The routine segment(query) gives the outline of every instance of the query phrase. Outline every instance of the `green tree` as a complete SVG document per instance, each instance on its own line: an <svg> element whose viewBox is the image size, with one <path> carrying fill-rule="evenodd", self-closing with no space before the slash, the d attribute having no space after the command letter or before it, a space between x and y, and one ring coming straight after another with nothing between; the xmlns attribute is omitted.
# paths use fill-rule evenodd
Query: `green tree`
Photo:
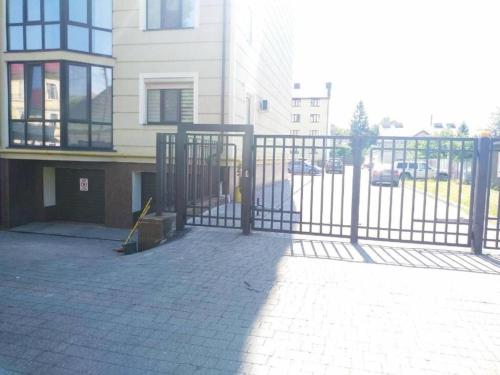
<svg viewBox="0 0 500 375"><path fill-rule="evenodd" d="M461 122L463 123L458 127L458 136L461 137L469 137L470 133L470 131L468 126L465 122Z"/></svg>
<svg viewBox="0 0 500 375"><path fill-rule="evenodd" d="M368 117L364 105L364 104L361 100L357 105L357 106L350 124L351 135L356 136L364 136L369 135L370 130L369 126Z"/></svg>

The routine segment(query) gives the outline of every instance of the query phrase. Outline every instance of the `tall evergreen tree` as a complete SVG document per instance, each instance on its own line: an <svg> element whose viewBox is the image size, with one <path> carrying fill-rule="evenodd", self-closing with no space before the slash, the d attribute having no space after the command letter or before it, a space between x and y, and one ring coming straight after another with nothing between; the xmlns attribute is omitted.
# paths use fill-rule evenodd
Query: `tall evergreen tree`
<svg viewBox="0 0 500 375"><path fill-rule="evenodd" d="M468 125L464 122L462 122L460 126L458 128L458 135L461 137L467 137L470 135L470 131Z"/></svg>
<svg viewBox="0 0 500 375"><path fill-rule="evenodd" d="M364 136L369 135L370 131L368 117L364 106L364 102L360 101L357 106L352 118L350 127L351 131L351 135L356 136Z"/></svg>

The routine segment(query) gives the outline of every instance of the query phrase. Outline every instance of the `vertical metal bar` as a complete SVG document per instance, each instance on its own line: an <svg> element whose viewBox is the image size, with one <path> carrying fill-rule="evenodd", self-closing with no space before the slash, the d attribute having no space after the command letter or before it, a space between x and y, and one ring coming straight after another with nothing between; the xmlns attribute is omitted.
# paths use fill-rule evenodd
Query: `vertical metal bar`
<svg viewBox="0 0 500 375"><path fill-rule="evenodd" d="M458 203L457 217L456 234L457 243L459 243L460 225L460 221L462 206L461 208L462 202L462 198L463 178L464 160L465 146L465 142L463 139L461 145L460 157L460 161L459 182Z"/></svg>
<svg viewBox="0 0 500 375"><path fill-rule="evenodd" d="M497 200L497 217L495 218L496 222L495 248L498 248L499 243L500 239L500 194L496 194ZM486 218L485 227L486 225L485 234L485 239L488 239L487 233L489 221L490 213L490 204L489 199L486 208L486 212L485 214ZM489 171L491 175L493 172L491 167L492 165L493 156L495 153L495 149L494 144L495 143L491 142L490 157L490 166ZM488 180L488 193L491 198L491 176ZM496 152L497 156L498 161L498 152Z"/></svg>
<svg viewBox="0 0 500 375"><path fill-rule="evenodd" d="M313 144L312 145L311 171L310 175L311 175L310 203L309 230L310 231L308 232L313 233L313 218L314 196L314 190L315 164L316 144L315 146L316 140L315 136L312 139Z"/></svg>
<svg viewBox="0 0 500 375"><path fill-rule="evenodd" d="M450 195L451 183L452 175L451 171L453 154L453 142L454 141L450 140L450 145L448 163L448 172L447 191L446 208L445 217L446 215L445 224L445 242L447 245L448 241L449 216ZM458 206L458 210L460 210L460 206ZM458 237L456 243L458 244Z"/></svg>
<svg viewBox="0 0 500 375"><path fill-rule="evenodd" d="M413 241L414 239L414 230L415 210L415 206L416 188L416 184L418 168L418 161L419 145L419 141L417 140L415 141L414 158L413 178L412 195L411 213L410 234L410 240Z"/></svg>
<svg viewBox="0 0 500 375"><path fill-rule="evenodd" d="M326 165L325 164L325 143L326 137L322 137L322 166L321 173L322 171L321 180L321 185L320 212L320 232L322 235L323 231L323 215L324 197L323 199L324 191L324 187L325 169ZM333 163L331 167L334 167ZM332 172L333 174L333 169Z"/></svg>
<svg viewBox="0 0 500 375"><path fill-rule="evenodd" d="M404 198L405 185L406 177L406 170L407 162L406 164L407 156L407 139L404 139L403 148L403 169L400 176L400 180L402 184L401 187L400 211L399 230L399 239L401 242L402 238L403 228Z"/></svg>
<svg viewBox="0 0 500 375"><path fill-rule="evenodd" d="M368 184L368 190L367 203L366 232L366 238L370 237L370 217L371 199L372 181L373 159L373 149L371 149L369 153L369 157Z"/></svg>
<svg viewBox="0 0 500 375"><path fill-rule="evenodd" d="M254 145L254 140L253 127L249 126L247 131L245 132L243 142L243 148L242 152L243 154L242 161L243 167L240 182L242 196L241 213L241 225L244 235L248 235L251 231L252 201L252 191L251 191L253 175L252 162L253 157L252 156Z"/></svg>
<svg viewBox="0 0 500 375"><path fill-rule="evenodd" d="M442 146L442 142L440 138L438 141L438 148L437 167L435 175L435 190L434 209L433 232L433 241L435 244L436 240L436 231L438 218L437 215L437 211L439 199L439 181L441 158ZM428 164L426 164L426 168L428 169L429 168Z"/></svg>
<svg viewBox="0 0 500 375"><path fill-rule="evenodd" d="M284 185L285 157L286 157L285 152L286 137L284 135L282 138L282 146L281 167L281 185L280 206L280 212L281 210L280 219L280 228L281 232L283 230L284 200Z"/></svg>
<svg viewBox="0 0 500 375"><path fill-rule="evenodd" d="M478 138L473 140L473 153L471 163L471 186L469 198L470 202L469 207L469 215L468 238L468 245L472 247L472 226L474 214L475 198L476 185L477 165L477 159L479 143Z"/></svg>
<svg viewBox="0 0 500 375"><path fill-rule="evenodd" d="M424 189L423 209L422 228L422 241L426 240L425 239L426 223L426 212L427 198L428 176L428 172L429 152L430 142L428 139L426 143L425 154L425 158ZM417 166L417 170L418 172L418 164ZM417 173L416 174L415 178L417 175Z"/></svg>
<svg viewBox="0 0 500 375"><path fill-rule="evenodd" d="M226 187L226 191L224 195L224 227L227 227L228 212L227 193L228 195L230 189L229 180L230 176L229 169L229 137L225 135L223 138L223 141L225 137L225 161L224 178L224 182L223 182ZM227 185L226 186L226 181L227 181Z"/></svg>
<svg viewBox="0 0 500 375"><path fill-rule="evenodd" d="M238 190L237 183L237 176L236 172L237 158L237 148L236 144L234 145L233 146L233 190L235 193L237 188ZM236 227L236 206L234 197L233 195L232 206L232 217L233 227ZM242 193L243 188L240 181L238 184L239 185L240 193ZM242 143L244 142L244 138L242 136ZM240 226L242 225L241 221L241 217L240 220ZM243 155L242 153L242 157L243 159ZM250 162L251 164L251 159Z"/></svg>
<svg viewBox="0 0 500 375"><path fill-rule="evenodd" d="M250 225L254 227L255 225L255 217L254 212L255 214L256 196L256 177L255 173L257 169L257 163L258 137L253 136L251 149L252 155L252 168L251 172L252 186L252 195L250 205L250 209L251 221ZM243 220L243 215L242 218L242 226L244 229ZM244 154L245 149L241 150Z"/></svg>
<svg viewBox="0 0 500 375"><path fill-rule="evenodd" d="M381 179L379 181L378 192L378 196L377 217L377 239L380 239L381 216L382 208L381 209L382 203L382 189L383 183ZM382 139L382 145L380 155L380 162L383 166L384 162L385 140L386 139ZM383 167L382 169L381 173L383 171Z"/></svg>
<svg viewBox="0 0 500 375"><path fill-rule="evenodd" d="M335 183L335 174L333 170L332 173L331 183L330 200L330 219L329 223L330 229L329 234L332 235L333 233L334 222L333 219L334 203L335 195L334 197ZM332 155L331 157L334 164L336 157L336 138L332 138L333 145L332 148ZM343 158L342 162L343 162L342 168L345 168L345 161Z"/></svg>
<svg viewBox="0 0 500 375"><path fill-rule="evenodd" d="M186 153L187 133L182 127L178 127L178 132L176 136L175 156L176 184L176 230L180 231L184 230L186 218L186 190L185 192L186 184Z"/></svg>
<svg viewBox="0 0 500 375"><path fill-rule="evenodd" d="M276 152L276 136L273 136L272 148L272 170L271 191L271 222L270 224L271 230L274 229L274 215L275 209L274 205L275 193L275 176Z"/></svg>
<svg viewBox="0 0 500 375"><path fill-rule="evenodd" d="M156 186L156 216L161 216L163 211L162 196L163 198L163 176L165 172L165 147L164 142L165 134L157 133L156 140L156 181L155 179Z"/></svg>
<svg viewBox="0 0 500 375"><path fill-rule="evenodd" d="M351 219L350 242L355 245L358 241L359 219L360 188L361 176L361 170L362 148L361 137L355 136L352 141L353 170L352 193Z"/></svg>
<svg viewBox="0 0 500 375"><path fill-rule="evenodd" d="M213 185L213 169L212 160L213 152L212 148L213 140L213 136L209 134L208 149L208 203L208 223L210 227L211 225L212 213Z"/></svg>
<svg viewBox="0 0 500 375"><path fill-rule="evenodd" d="M200 203L200 222L203 224L205 212L205 197L209 198L208 199L207 205L211 198L207 194L208 187L206 183L208 179L205 177L205 173L207 173L207 164L206 159L207 149L206 136L201 134L201 142L199 145L200 149L198 153L199 157L199 162L200 170L198 180L199 178L200 196L201 196Z"/></svg>
<svg viewBox="0 0 500 375"><path fill-rule="evenodd" d="M202 158L198 156L198 142L197 135L193 135L193 139L192 144L188 143L188 150L191 145L192 148L191 179L192 203L192 211L191 215L194 224L197 224L196 209L198 202L198 175L198 164ZM200 197L201 195L200 204L201 205L200 212L200 224L203 225L203 191L201 185L200 189ZM203 145L203 135L202 137L200 154L202 153ZM200 182L203 186L203 178L201 177ZM201 165L202 171L203 174L203 165Z"/></svg>
<svg viewBox="0 0 500 375"><path fill-rule="evenodd" d="M262 191L261 195L262 199L262 210L261 225L262 229L265 229L265 221L264 221L266 213L265 206L265 191L266 187L265 182L266 178L266 166L267 162L266 158L267 144L267 136L263 136L263 165L262 169L263 173L262 180Z"/></svg>
<svg viewBox="0 0 500 375"><path fill-rule="evenodd" d="M303 222L302 218L303 214L302 215L303 209L303 202L304 172L305 152L305 138L302 138L302 158L300 159L301 165L301 176L300 197L300 227L300 232L302 232L303 226Z"/></svg>
<svg viewBox="0 0 500 375"><path fill-rule="evenodd" d="M388 229L388 238L391 239L392 227L392 212L393 198L394 180L395 170L394 172L395 154L395 147L396 141L394 138L392 141L391 163L391 180L390 191L389 208Z"/></svg>
<svg viewBox="0 0 500 375"><path fill-rule="evenodd" d="M491 140L487 137L481 137L479 140L479 144L477 157L477 172L475 177L476 181L476 185L474 211L474 216L472 227L472 249L475 254L482 254L484 229L485 225L486 194L489 187L488 176L488 171L490 167L489 159Z"/></svg>

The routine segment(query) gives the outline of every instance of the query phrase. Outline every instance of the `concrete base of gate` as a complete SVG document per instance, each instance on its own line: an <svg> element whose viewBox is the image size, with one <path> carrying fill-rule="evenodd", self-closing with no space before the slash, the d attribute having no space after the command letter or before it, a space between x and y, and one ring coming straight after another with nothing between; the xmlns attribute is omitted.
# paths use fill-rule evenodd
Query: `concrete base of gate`
<svg viewBox="0 0 500 375"><path fill-rule="evenodd" d="M138 247L140 251L148 250L161 244L171 238L175 232L176 214L174 213L163 213L160 217L155 214L148 215L139 223Z"/></svg>

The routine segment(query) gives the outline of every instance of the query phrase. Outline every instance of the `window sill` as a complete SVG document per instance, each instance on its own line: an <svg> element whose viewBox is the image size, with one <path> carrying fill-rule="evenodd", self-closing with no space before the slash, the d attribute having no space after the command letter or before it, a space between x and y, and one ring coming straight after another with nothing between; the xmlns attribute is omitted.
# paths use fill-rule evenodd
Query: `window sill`
<svg viewBox="0 0 500 375"><path fill-rule="evenodd" d="M102 148L94 148L60 147L52 147L46 146L48 147L32 146L12 146L12 145L6 148L7 150L18 151L49 151L72 152L84 152L113 153L117 151L113 148L108 149Z"/></svg>
<svg viewBox="0 0 500 375"><path fill-rule="evenodd" d="M45 49L29 50L23 49L25 50L6 50L5 53L10 54L20 53L24 53L28 54L31 53L52 52L67 52L76 53L84 55L96 56L100 57L113 58L113 55L95 53L91 52L81 51L82 50L66 49L60 48L58 49Z"/></svg>
<svg viewBox="0 0 500 375"><path fill-rule="evenodd" d="M186 27L168 28L159 28L151 29L145 28L141 30L147 32L164 31L183 30L193 30L197 27L192 26L190 27Z"/></svg>

